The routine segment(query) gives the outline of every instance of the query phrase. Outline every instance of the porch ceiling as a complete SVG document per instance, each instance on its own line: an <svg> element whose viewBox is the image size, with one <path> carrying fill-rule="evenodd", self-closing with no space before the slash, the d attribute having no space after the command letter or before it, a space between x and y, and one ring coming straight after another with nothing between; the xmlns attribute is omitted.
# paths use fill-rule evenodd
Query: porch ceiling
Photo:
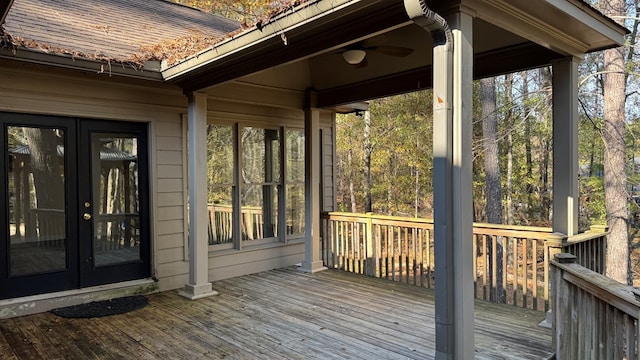
<svg viewBox="0 0 640 360"><path fill-rule="evenodd" d="M255 40L250 41L242 35L230 41L227 46L235 50L227 52L222 48L213 49L185 62L164 70L168 81L179 85L189 92L203 89L233 80L261 86L298 91L313 89L318 92L318 106L327 107L431 87L431 36L410 21L406 15L402 1L394 0L373 1L342 1L330 11L314 14L295 10L268 23L261 33L252 34ZM474 77L479 78L546 65L555 59L571 56L581 57L584 53L618 45L623 41L625 30L579 0L513 1L485 0L467 0L455 1L433 0L428 6L443 15L461 9L474 15ZM396 57L373 51L366 51L367 67L348 66L340 54L346 45L355 44L365 39L371 39L379 46L398 46L414 49L407 57ZM292 23L290 18L295 16L305 19Z"/></svg>

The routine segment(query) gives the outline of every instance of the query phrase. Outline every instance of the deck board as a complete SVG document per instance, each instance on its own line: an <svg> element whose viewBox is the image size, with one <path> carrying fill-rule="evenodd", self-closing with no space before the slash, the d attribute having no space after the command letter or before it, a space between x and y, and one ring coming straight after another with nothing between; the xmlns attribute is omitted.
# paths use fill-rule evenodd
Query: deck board
<svg viewBox="0 0 640 360"><path fill-rule="evenodd" d="M149 305L139 310L121 315L90 319L63 319L51 313L45 313L0 321L0 359L217 359L431 359L435 353L434 294L432 290L331 270L310 275L288 268L214 282L214 287L221 295L190 302L173 292L149 295ZM536 326L545 314L511 306L475 301L475 343L477 359L546 359L552 354L550 331Z"/></svg>

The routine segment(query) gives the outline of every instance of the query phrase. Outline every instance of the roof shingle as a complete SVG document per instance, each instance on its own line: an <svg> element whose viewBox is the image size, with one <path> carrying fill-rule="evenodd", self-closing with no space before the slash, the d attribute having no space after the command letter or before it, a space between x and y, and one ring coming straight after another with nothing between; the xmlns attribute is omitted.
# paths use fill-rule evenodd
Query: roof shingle
<svg viewBox="0 0 640 360"><path fill-rule="evenodd" d="M63 54L92 59L129 62L138 58L145 48L165 42L181 38L194 37L214 39L223 37L227 34L238 30L241 26L238 22L192 8L162 0L14 0L3 27L5 32L4 36L9 35L17 45L41 50L46 52Z"/></svg>

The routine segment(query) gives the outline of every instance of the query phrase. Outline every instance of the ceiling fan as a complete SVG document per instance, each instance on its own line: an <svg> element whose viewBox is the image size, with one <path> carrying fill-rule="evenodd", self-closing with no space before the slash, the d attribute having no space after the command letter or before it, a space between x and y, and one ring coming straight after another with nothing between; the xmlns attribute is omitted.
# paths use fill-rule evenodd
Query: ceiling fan
<svg viewBox="0 0 640 360"><path fill-rule="evenodd" d="M411 54L414 50L408 47L384 45L379 45L387 41L387 37L383 35L379 35L374 37L352 44L342 49L338 52L348 64L359 67L363 67L367 66L367 61L366 56L368 52L378 52L389 56L400 57L405 57Z"/></svg>

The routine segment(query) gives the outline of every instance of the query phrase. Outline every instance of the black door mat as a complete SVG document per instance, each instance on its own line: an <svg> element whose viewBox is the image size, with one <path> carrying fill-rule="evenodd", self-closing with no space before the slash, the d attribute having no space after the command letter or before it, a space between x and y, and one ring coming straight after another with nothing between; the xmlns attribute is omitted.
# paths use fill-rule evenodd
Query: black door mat
<svg viewBox="0 0 640 360"><path fill-rule="evenodd" d="M51 310L56 315L66 318L84 318L101 317L125 313L139 309L145 306L148 302L147 298L141 295L137 295L107 300L94 302L55 309Z"/></svg>

